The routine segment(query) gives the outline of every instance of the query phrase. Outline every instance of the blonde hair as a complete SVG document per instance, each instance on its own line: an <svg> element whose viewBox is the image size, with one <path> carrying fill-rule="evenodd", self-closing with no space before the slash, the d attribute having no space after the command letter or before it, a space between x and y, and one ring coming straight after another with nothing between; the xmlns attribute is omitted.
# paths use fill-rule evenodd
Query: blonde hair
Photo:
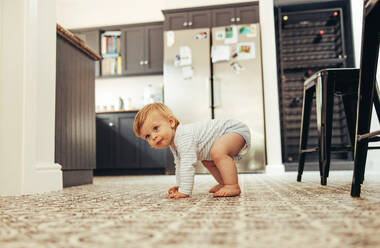
<svg viewBox="0 0 380 248"><path fill-rule="evenodd" d="M151 112L156 111L157 111L165 117L167 118L171 117L174 118L175 122L175 129L179 124L179 120L174 116L172 112L165 104L159 103L154 103L146 105L137 113L137 114L134 119L134 124L133 126L135 135L139 137L140 137L141 133L141 128L143 125L147 117Z"/></svg>

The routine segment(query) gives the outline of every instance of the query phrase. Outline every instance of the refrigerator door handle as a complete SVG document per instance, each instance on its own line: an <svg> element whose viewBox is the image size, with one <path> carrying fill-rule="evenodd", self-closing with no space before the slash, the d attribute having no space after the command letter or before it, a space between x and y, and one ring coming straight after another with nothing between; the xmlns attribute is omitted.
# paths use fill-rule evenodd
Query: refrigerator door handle
<svg viewBox="0 0 380 248"><path fill-rule="evenodd" d="M207 107L212 108L212 88L211 86L212 82L211 77L207 77L209 78L206 78L206 83L207 91L209 106Z"/></svg>
<svg viewBox="0 0 380 248"><path fill-rule="evenodd" d="M220 81L217 77L213 76L212 79L213 77L213 107L216 108L221 106L221 86Z"/></svg>

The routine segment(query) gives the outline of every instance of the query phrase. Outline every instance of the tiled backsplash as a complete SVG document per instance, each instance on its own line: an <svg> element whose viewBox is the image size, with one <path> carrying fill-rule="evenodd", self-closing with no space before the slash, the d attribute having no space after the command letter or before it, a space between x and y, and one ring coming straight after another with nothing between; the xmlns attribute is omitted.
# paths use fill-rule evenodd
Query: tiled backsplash
<svg viewBox="0 0 380 248"><path fill-rule="evenodd" d="M119 110L119 97L123 98L125 109L140 109L144 104L144 89L150 85L153 87L160 87L163 83L163 78L162 74L157 76L150 76L128 77L112 78L108 79L104 78L100 79L96 79L95 98L95 105L98 111L104 111L106 106L107 110Z"/></svg>

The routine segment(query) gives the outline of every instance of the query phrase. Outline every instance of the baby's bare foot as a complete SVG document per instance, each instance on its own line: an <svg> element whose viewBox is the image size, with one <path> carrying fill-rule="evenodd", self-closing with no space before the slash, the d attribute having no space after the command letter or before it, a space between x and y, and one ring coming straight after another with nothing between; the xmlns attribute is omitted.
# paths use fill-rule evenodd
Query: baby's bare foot
<svg viewBox="0 0 380 248"><path fill-rule="evenodd" d="M235 184L231 185L225 185L212 195L215 197L229 197L236 196L240 195L241 191L239 186L238 184Z"/></svg>
<svg viewBox="0 0 380 248"><path fill-rule="evenodd" d="M218 184L214 186L209 190L209 193L215 193L216 192L224 186L225 185L219 184Z"/></svg>

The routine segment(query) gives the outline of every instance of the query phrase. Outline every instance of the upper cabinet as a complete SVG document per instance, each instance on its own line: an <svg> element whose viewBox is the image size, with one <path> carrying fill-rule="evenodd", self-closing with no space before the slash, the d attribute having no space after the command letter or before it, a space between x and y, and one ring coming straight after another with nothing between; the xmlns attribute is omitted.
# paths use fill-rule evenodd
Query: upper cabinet
<svg viewBox="0 0 380 248"><path fill-rule="evenodd" d="M143 25L139 26L135 26L126 28L122 30L122 46L121 46L123 57L123 74L127 75L150 74L162 73L163 69L163 29L162 25Z"/></svg>
<svg viewBox="0 0 380 248"><path fill-rule="evenodd" d="M96 63L96 77L106 77L144 75L162 74L163 70L163 22L150 22L152 23L133 24L102 27L80 30L73 30L72 32L87 43L90 48L101 54L103 58L101 63Z"/></svg>
<svg viewBox="0 0 380 248"><path fill-rule="evenodd" d="M259 22L259 13L258 6L256 5L254 6L246 6L238 7L222 8L213 10L212 13L213 26L224 26L236 24L244 24L255 23Z"/></svg>
<svg viewBox="0 0 380 248"><path fill-rule="evenodd" d="M197 28L210 27L212 26L211 11L207 10L200 10L198 11L194 11L175 13L168 13L165 17L165 29L168 30L191 29Z"/></svg>
<svg viewBox="0 0 380 248"><path fill-rule="evenodd" d="M165 30L169 30L190 29L208 27L225 26L237 24L246 24L259 22L259 9L258 2L250 2L246 3L232 4L198 7L194 8L178 9L163 10L165 18L164 27Z"/></svg>

